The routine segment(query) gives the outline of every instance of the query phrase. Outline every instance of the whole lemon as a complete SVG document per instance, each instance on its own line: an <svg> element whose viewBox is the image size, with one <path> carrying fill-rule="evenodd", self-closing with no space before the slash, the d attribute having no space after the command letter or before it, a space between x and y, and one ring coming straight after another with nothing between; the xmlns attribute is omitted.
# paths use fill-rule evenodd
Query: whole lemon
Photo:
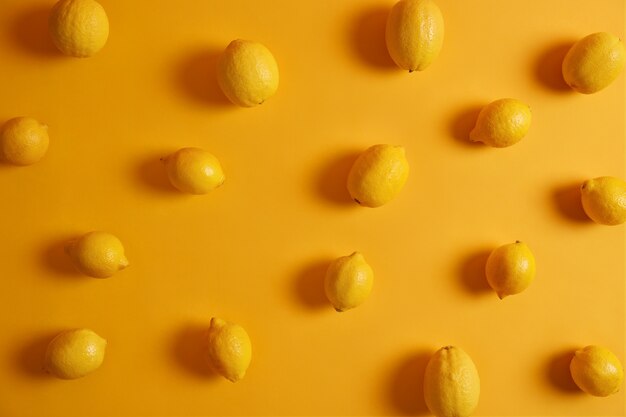
<svg viewBox="0 0 626 417"><path fill-rule="evenodd" d="M96 278L108 278L129 265L128 261L124 253L123 245L117 237L109 233L96 231L86 234L75 240L70 241L66 247L66 251L79 271L84 274Z"/></svg>
<svg viewBox="0 0 626 417"><path fill-rule="evenodd" d="M91 373L100 367L103 362L107 341L93 331L88 329L76 329L62 332L55 337L48 345L45 355L45 366L46 370L55 376L62 379L74 379L79 378Z"/></svg>
<svg viewBox="0 0 626 417"><path fill-rule="evenodd" d="M403 188L408 178L409 172L409 167L404 147L384 144L379 144L366 149L356 160L350 170L347 181L347 187L351 196L358 204L368 207L379 207L391 201Z"/></svg>
<svg viewBox="0 0 626 417"><path fill-rule="evenodd" d="M440 349L432 356L427 365L424 376L424 396L427 407L436 417L465 417L470 416L478 405L480 393L480 378L476 367L470 356L460 348L453 346L447 346Z"/></svg>
<svg viewBox="0 0 626 417"><path fill-rule="evenodd" d="M489 284L501 299L507 296L519 293L523 291L531 284L535 277L536 269L534 256L528 246L524 242L516 241L515 243L503 245L492 251L487 260L485 272Z"/></svg>
<svg viewBox="0 0 626 417"><path fill-rule="evenodd" d="M483 108L480 112L475 126L470 133L470 140L475 141L482 142L487 145L499 148L507 147L518 143L528 132L530 127L532 116L530 106L518 100L509 98L494 101Z"/></svg>
<svg viewBox="0 0 626 417"><path fill-rule="evenodd" d="M222 90L229 100L235 104L244 107L252 107L263 103L277 92L279 81L279 74L277 62L267 47L257 42L237 39L230 43L220 57L218 63L218 82Z"/></svg>
<svg viewBox="0 0 626 417"><path fill-rule="evenodd" d="M391 57L399 67L410 72L425 70L438 56L442 47L444 35L444 21L439 7L431 0L401 0L394 5L389 14L386 26L386 40L387 48Z"/></svg>
<svg viewBox="0 0 626 417"><path fill-rule="evenodd" d="M620 179L608 176L604 176L588 180L581 186L581 199L583 208L585 212L594 222L605 225L618 225L626 222L626 182Z"/></svg>
<svg viewBox="0 0 626 417"><path fill-rule="evenodd" d="M605 397L618 392L622 384L624 373L622 365L618 358L609 350L603 347L597 346L587 346L576 351L570 363L570 369L573 380L580 389L589 394L594 396Z"/></svg>
<svg viewBox="0 0 626 417"><path fill-rule="evenodd" d="M105 46L109 33L109 24L107 14L101 5L94 0L61 0L52 7L49 21L49 25L53 41L59 50L67 55L77 57L91 57Z"/></svg>
<svg viewBox="0 0 626 417"><path fill-rule="evenodd" d="M623 43L614 35L604 32L589 34L574 44L567 53L562 64L562 71L565 82L574 90L584 94L592 94L605 88L617 78L623 70L626 59L626 52Z"/></svg>
<svg viewBox="0 0 626 417"><path fill-rule="evenodd" d="M3 159L12 164L17 165L28 165L33 164L41 160L46 153L49 145L48 126L30 117L17 117L6 122L0 133L0 153Z"/></svg>
<svg viewBox="0 0 626 417"><path fill-rule="evenodd" d="M325 278L325 292L327 297L333 306L337 311L342 312L360 305L367 299L371 292L373 285L373 270L365 260L362 254L357 251L348 256L341 257L333 261L328 267Z"/></svg>
<svg viewBox="0 0 626 417"><path fill-rule="evenodd" d="M251 341L245 329L239 325L222 320L214 317L211 320L208 337L208 356L211 363L218 373L232 382L236 382L242 379L245 375L251 361Z"/></svg>
<svg viewBox="0 0 626 417"><path fill-rule="evenodd" d="M165 164L168 177L172 185L181 191L193 194L205 194L222 185L226 179L221 165L218 159L212 154L202 149L190 147L180 149L174 153L163 159Z"/></svg>

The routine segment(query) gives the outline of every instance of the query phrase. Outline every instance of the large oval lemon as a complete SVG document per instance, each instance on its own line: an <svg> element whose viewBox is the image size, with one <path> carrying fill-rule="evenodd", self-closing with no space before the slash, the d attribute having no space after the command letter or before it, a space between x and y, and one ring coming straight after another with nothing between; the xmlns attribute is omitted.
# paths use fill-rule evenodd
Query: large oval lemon
<svg viewBox="0 0 626 417"><path fill-rule="evenodd" d="M619 391L623 382L624 371L621 363L614 353L606 348L598 346L587 346L582 349L577 350L570 363L570 371L574 381L580 389L589 394L594 396L605 397Z"/></svg>
<svg viewBox="0 0 626 417"><path fill-rule="evenodd" d="M388 18L386 28L386 40L387 48L391 57L399 67L410 72L424 70L437 58L442 48L444 35L444 24L443 17L439 8L432 0L401 0L392 7Z"/></svg>
<svg viewBox="0 0 626 417"><path fill-rule="evenodd" d="M277 90L279 82L279 74L277 62L269 49L260 43L251 41L238 39L230 43L220 57L218 64L218 82L222 90L229 100L238 106L249 107L261 104L274 95Z"/></svg>
<svg viewBox="0 0 626 417"><path fill-rule="evenodd" d="M58 49L65 54L76 57L91 57L105 46L109 33L109 24L107 15L103 7L94 0L60 0L52 9L49 20L49 26L52 38Z"/></svg>
<svg viewBox="0 0 626 417"><path fill-rule="evenodd" d="M500 148L512 146L520 141L529 131L532 118L530 106L516 99L508 98L503 98L490 103L481 110L477 119L476 124L470 133L470 141L481 142L489 146Z"/></svg>
<svg viewBox="0 0 626 417"><path fill-rule="evenodd" d="M245 375L250 363L252 351L250 338L244 328L239 325L214 317L211 320L208 337L208 353L210 361L218 373L232 382L236 382L242 379Z"/></svg>
<svg viewBox="0 0 626 417"><path fill-rule="evenodd" d="M358 252L354 252L353 254L336 259L328 267L325 278L325 292L329 300L335 309L340 312L359 306L367 299L371 292L373 285L373 270L365 260L362 254Z"/></svg>
<svg viewBox="0 0 626 417"><path fill-rule="evenodd" d="M66 251L74 263L77 269L84 274L96 278L107 278L113 275L117 272L127 267L129 263L124 253L124 248L120 240L115 236L109 233L99 231L95 231L86 234L75 240L70 241L66 247Z"/></svg>
<svg viewBox="0 0 626 417"><path fill-rule="evenodd" d="M165 164L168 177L172 185L182 192L186 192L192 194L205 194L221 186L225 180L225 175L222 167L218 159L214 155L207 151L199 148L188 147L179 150L163 159Z"/></svg>
<svg viewBox="0 0 626 417"><path fill-rule="evenodd" d="M524 242L516 241L515 243L507 244L499 247L492 251L487 260L485 271L487 280L489 284L499 297L501 299L507 296L517 294L525 290L534 280L536 271L535 258L529 247Z"/></svg>
<svg viewBox="0 0 626 417"><path fill-rule="evenodd" d="M626 182L618 178L607 176L587 180L581 187L581 199L583 208L586 214L596 223L606 225L618 225L626 222Z"/></svg>
<svg viewBox="0 0 626 417"><path fill-rule="evenodd" d="M16 165L31 165L41 160L46 153L49 145L48 126L30 117L17 117L6 122L0 133L0 156L9 163Z"/></svg>
<svg viewBox="0 0 626 417"><path fill-rule="evenodd" d="M453 346L446 346L437 351L431 358L426 368L424 378L424 396L426 404L430 411L438 417L469 417L478 405L480 391L480 381L477 369L470 356L460 348Z"/></svg>
<svg viewBox="0 0 626 417"><path fill-rule="evenodd" d="M62 379L74 379L82 377L94 371L100 367L103 362L107 341L93 331L88 329L76 329L63 332L57 335L48 345L45 355L45 366L46 370L55 376Z"/></svg>
<svg viewBox="0 0 626 417"><path fill-rule="evenodd" d="M400 146L381 144L366 149L355 161L348 175L347 186L350 195L358 204L368 207L379 207L391 201L403 188L409 175L409 166L404 148Z"/></svg>
<svg viewBox="0 0 626 417"><path fill-rule="evenodd" d="M562 64L562 71L564 79L571 88L581 93L590 94L597 92L607 87L619 76L623 69L626 61L626 54L624 45L617 36L604 32L599 32L587 36L575 43L566 54Z"/></svg>

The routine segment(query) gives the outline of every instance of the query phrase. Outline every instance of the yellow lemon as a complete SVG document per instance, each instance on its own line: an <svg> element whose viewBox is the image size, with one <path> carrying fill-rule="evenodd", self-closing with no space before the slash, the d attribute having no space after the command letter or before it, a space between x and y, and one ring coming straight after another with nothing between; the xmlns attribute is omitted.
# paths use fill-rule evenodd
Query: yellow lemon
<svg viewBox="0 0 626 417"><path fill-rule="evenodd" d="M100 4L93 0L60 0L52 9L49 20L49 25L53 41L59 50L65 54L76 57L91 57L104 47L109 35L109 24L106 12Z"/></svg>
<svg viewBox="0 0 626 417"><path fill-rule="evenodd" d="M409 175L409 167L404 147L380 144L369 148L360 155L352 166L347 179L347 187L351 196L358 204L368 207L379 207L391 201L403 188Z"/></svg>
<svg viewBox="0 0 626 417"><path fill-rule="evenodd" d="M105 232L95 231L86 234L79 238L68 243L66 247L66 251L79 271L84 274L96 278L106 278L125 268L129 265L127 258L125 257L123 245L118 238L111 234Z"/></svg>
<svg viewBox="0 0 626 417"><path fill-rule="evenodd" d="M453 346L447 346L440 349L432 356L427 365L424 377L424 396L427 407L436 417L469 417L478 405L480 391L480 381L477 369L470 356L460 348Z"/></svg>
<svg viewBox="0 0 626 417"><path fill-rule="evenodd" d="M386 40L387 48L391 57L399 67L410 72L425 70L438 56L442 47L444 35L444 23L440 8L431 0L401 0L394 5L389 14L386 26Z"/></svg>
<svg viewBox="0 0 626 417"><path fill-rule="evenodd" d="M252 351L250 338L244 328L236 324L230 323L218 318L213 317L211 321L208 338L208 344L209 348L208 353L210 361L219 374L231 381L236 382L242 379L245 375L250 363Z"/></svg>
<svg viewBox="0 0 626 417"><path fill-rule="evenodd" d="M373 270L366 262L362 254L357 251L348 256L341 257L333 261L328 267L325 278L325 292L329 300L336 310L340 312L356 307L363 303L370 294L373 286Z"/></svg>
<svg viewBox="0 0 626 417"><path fill-rule="evenodd" d="M577 350L570 363L570 369L572 377L578 387L585 392L594 396L605 397L618 392L622 384L624 373L622 365L618 358L609 350L603 347L597 346L587 346L582 349Z"/></svg>
<svg viewBox="0 0 626 417"><path fill-rule="evenodd" d="M499 148L507 147L515 144L521 140L527 134L530 127L532 116L530 106L518 100L509 98L505 98L493 102L484 107L480 112L475 126L470 133L470 140L475 141L482 142L487 145Z"/></svg>
<svg viewBox="0 0 626 417"><path fill-rule="evenodd" d="M230 43L220 57L218 64L218 82L222 90L231 102L237 105L245 107L251 107L261 104L276 93L279 82L279 74L277 62L269 49L260 43L256 42L238 39Z"/></svg>
<svg viewBox="0 0 626 417"><path fill-rule="evenodd" d="M183 148L163 159L165 164L168 177L172 185L182 192L194 194L205 194L222 185L226 179L221 165L218 159L212 154L202 149L189 147L190 148Z"/></svg>
<svg viewBox="0 0 626 417"><path fill-rule="evenodd" d="M45 366L46 370L61 379L76 379L87 375L99 368L103 362L107 341L93 331L88 329L76 329L63 332L57 335L48 345L45 355Z"/></svg>
<svg viewBox="0 0 626 417"><path fill-rule="evenodd" d="M17 165L31 165L41 160L46 153L49 145L48 126L30 117L17 117L6 122L0 133L0 152L3 159L12 164Z"/></svg>
<svg viewBox="0 0 626 417"><path fill-rule="evenodd" d="M535 259L529 247L524 243L517 241L515 243L504 245L499 247L492 251L487 260L486 267L486 276L489 284L501 299L509 295L517 294L523 291L531 284L534 279L536 270Z"/></svg>
<svg viewBox="0 0 626 417"><path fill-rule="evenodd" d="M589 217L596 223L607 225L618 225L626 222L626 182L620 179L614 177L604 176L586 181L581 188L581 199L584 210Z"/></svg>
<svg viewBox="0 0 626 417"><path fill-rule="evenodd" d="M562 64L562 71L564 79L571 88L581 93L590 94L600 91L612 83L622 72L626 59L624 44L616 36L603 32L589 35L575 43L566 54Z"/></svg>

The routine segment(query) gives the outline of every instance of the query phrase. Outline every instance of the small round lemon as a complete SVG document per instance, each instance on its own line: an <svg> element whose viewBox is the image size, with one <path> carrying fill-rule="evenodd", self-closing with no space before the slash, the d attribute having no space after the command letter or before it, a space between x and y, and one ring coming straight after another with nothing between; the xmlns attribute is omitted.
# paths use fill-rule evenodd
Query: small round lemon
<svg viewBox="0 0 626 417"><path fill-rule="evenodd" d="M503 245L492 251L487 260L485 272L488 283L501 299L507 296L517 294L525 290L534 280L536 271L535 258L528 246L524 242L516 241L515 243Z"/></svg>
<svg viewBox="0 0 626 417"><path fill-rule="evenodd" d="M88 329L76 329L62 332L55 337L48 345L45 355L45 366L46 370L55 376L62 379L74 379L86 376L100 367L103 362L107 341L93 331Z"/></svg>
<svg viewBox="0 0 626 417"><path fill-rule="evenodd" d="M3 159L12 164L17 165L31 165L41 160L46 153L49 145L48 126L30 117L17 117L6 122L0 133L0 153Z"/></svg>
<svg viewBox="0 0 626 417"><path fill-rule="evenodd" d="M483 108L480 112L475 126L470 133L470 140L476 142L481 142L489 146L500 148L512 146L520 141L528 132L530 127L532 116L530 106L516 99L506 98L494 101Z"/></svg>
<svg viewBox="0 0 626 417"><path fill-rule="evenodd" d="M61 0L53 6L49 20L49 26L52 38L58 49L65 54L74 57L91 57L105 46L109 33L109 24L107 15L103 7L94 0Z"/></svg>
<svg viewBox="0 0 626 417"><path fill-rule="evenodd" d="M373 270L365 260L362 254L354 251L351 255L338 258L331 263L328 268L325 277L325 292L327 297L337 312L342 312L354 308L362 304L369 296L372 290L373 284Z"/></svg>
<svg viewBox="0 0 626 417"><path fill-rule="evenodd" d="M469 355L460 348L453 346L447 346L438 350L430 359L425 369L423 389L425 402L429 410L437 417L469 417L474 411L478 405L480 393L480 380L477 368Z"/></svg>
<svg viewBox="0 0 626 417"><path fill-rule="evenodd" d="M588 35L577 42L570 48L563 61L562 66L563 78L570 87L576 91L585 94L595 93L609 86L622 73L626 60L626 52L623 44L617 36L604 32L599 32Z"/></svg>
<svg viewBox="0 0 626 417"><path fill-rule="evenodd" d="M617 357L609 350L603 347L597 346L587 346L576 351L570 363L570 369L573 380L580 389L589 394L594 396L605 397L618 392L623 382L624 371L621 363Z"/></svg>
<svg viewBox="0 0 626 417"><path fill-rule="evenodd" d="M404 147L384 144L379 144L371 147L364 151L356 160L350 170L347 181L347 188L352 198L360 205L373 208L381 206L391 201L403 188L408 178L409 172L409 167Z"/></svg>
<svg viewBox="0 0 626 417"><path fill-rule="evenodd" d="M424 70L437 58L442 48L444 35L444 23L442 13L433 0L400 0L392 8L388 16L385 35L387 48L391 57L399 67L410 72Z"/></svg>
<svg viewBox="0 0 626 417"><path fill-rule="evenodd" d="M208 357L211 363L219 374L232 382L236 382L242 379L245 375L251 361L252 352L250 339L246 331L242 326L213 317L211 320L208 336Z"/></svg>
<svg viewBox="0 0 626 417"><path fill-rule="evenodd" d="M606 225L618 225L626 222L626 181L613 177L606 176L587 180L581 187L581 200L584 211L595 223Z"/></svg>
<svg viewBox="0 0 626 417"><path fill-rule="evenodd" d="M66 251L79 271L84 274L96 278L107 278L113 275L117 272L127 267L129 263L124 253L124 248L120 240L115 236L109 233L99 231L95 231L86 234L75 240L69 242L66 247Z"/></svg>
<svg viewBox="0 0 626 417"><path fill-rule="evenodd" d="M180 191L193 194L205 194L217 188L223 184L225 180L225 176L221 165L218 159L212 154L202 149L190 147L188 148L183 148L163 159L165 164L168 177L172 185Z"/></svg>
<svg viewBox="0 0 626 417"><path fill-rule="evenodd" d="M269 49L260 43L252 41L237 39L230 43L220 57L218 63L218 82L223 92L232 103L244 107L252 107L261 104L274 95L278 89L279 81L279 74L277 62Z"/></svg>

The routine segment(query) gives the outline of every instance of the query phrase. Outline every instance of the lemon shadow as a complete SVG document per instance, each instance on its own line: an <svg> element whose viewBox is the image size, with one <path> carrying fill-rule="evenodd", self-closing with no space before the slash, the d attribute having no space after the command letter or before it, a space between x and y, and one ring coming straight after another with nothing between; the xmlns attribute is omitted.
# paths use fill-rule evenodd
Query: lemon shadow
<svg viewBox="0 0 626 417"><path fill-rule="evenodd" d="M579 389L572 378L569 366L574 354L576 348L571 348L555 353L548 359L546 369L546 377L551 386L557 390L569 394L583 394L583 391Z"/></svg>
<svg viewBox="0 0 626 417"><path fill-rule="evenodd" d="M32 54L48 58L63 58L64 56L55 46L50 35L48 21L52 5L49 3L35 4L16 15L10 27L11 36L15 43L22 49Z"/></svg>
<svg viewBox="0 0 626 417"><path fill-rule="evenodd" d="M488 258L493 249L485 248L483 249L477 250L467 255L460 263L458 273L462 286L469 292L476 295L493 293L492 287L490 287L486 278L485 269Z"/></svg>
<svg viewBox="0 0 626 417"><path fill-rule="evenodd" d="M392 373L389 388L389 399L391 404L397 411L403 415L431 415L425 402L423 391L425 369L435 350L421 350L405 356L398 363Z"/></svg>
<svg viewBox="0 0 626 417"><path fill-rule="evenodd" d="M340 206L349 207L358 207L358 205L351 197L347 189L347 179L352 166L362 151L360 150L351 150L339 154L335 157L326 161L319 171L315 184L315 190L324 200Z"/></svg>
<svg viewBox="0 0 626 417"><path fill-rule="evenodd" d="M45 369L45 354L48 345L56 335L64 329L55 332L45 333L27 341L19 347L15 354L14 363L18 372L31 379L36 380L52 380L53 378Z"/></svg>
<svg viewBox="0 0 626 417"><path fill-rule="evenodd" d="M470 133L475 126L480 112L485 105L486 104L475 104L473 105L469 105L454 114L449 123L449 132L452 138L462 145L475 148L484 148L484 144L477 142L470 141Z"/></svg>
<svg viewBox="0 0 626 417"><path fill-rule="evenodd" d="M225 109L230 108L234 109L235 105L231 103L224 94L219 86L217 79L217 62L223 50L215 48L208 48L206 49L201 49L191 53L182 59L176 68L176 79L177 83L186 96L197 102L224 108Z"/></svg>
<svg viewBox="0 0 626 417"><path fill-rule="evenodd" d="M157 193L163 194L178 195L182 194L171 184L168 178L164 162L161 160L176 150L169 150L147 156L135 166L135 171L136 177L139 183L146 188Z"/></svg>
<svg viewBox="0 0 626 417"><path fill-rule="evenodd" d="M326 308L331 309L332 307L325 294L324 283L326 271L333 259L319 259L304 266L296 275L293 288L297 300L304 306L310 309L321 309Z"/></svg>
<svg viewBox="0 0 626 417"><path fill-rule="evenodd" d="M587 216L583 208L581 200L581 184L583 184L584 180L581 181L560 185L554 188L551 193L552 202L554 207L562 216L564 218L572 222L583 224L593 224L592 220Z"/></svg>
<svg viewBox="0 0 626 417"><path fill-rule="evenodd" d="M213 380L220 377L210 364L208 357L208 333L209 325L202 325L198 323L188 323L177 330L172 339L171 350L171 357L178 365L183 370L188 374L204 380Z"/></svg>
<svg viewBox="0 0 626 417"><path fill-rule="evenodd" d="M539 53L534 65L534 73L536 81L543 86L556 92L565 93L575 93L567 84L563 78L562 71L562 65L565 55L577 40L568 40L551 44Z"/></svg>
<svg viewBox="0 0 626 417"><path fill-rule="evenodd" d="M76 279L86 278L75 267L65 249L66 245L73 239L77 238L79 235L78 233L62 237L58 237L47 242L42 246L40 259L43 267L49 272L59 278Z"/></svg>
<svg viewBox="0 0 626 417"><path fill-rule="evenodd" d="M386 71L399 70L389 54L387 49L385 37L386 23L391 7L377 6L362 11L352 22L350 37L352 48L359 59L369 66L376 69Z"/></svg>

